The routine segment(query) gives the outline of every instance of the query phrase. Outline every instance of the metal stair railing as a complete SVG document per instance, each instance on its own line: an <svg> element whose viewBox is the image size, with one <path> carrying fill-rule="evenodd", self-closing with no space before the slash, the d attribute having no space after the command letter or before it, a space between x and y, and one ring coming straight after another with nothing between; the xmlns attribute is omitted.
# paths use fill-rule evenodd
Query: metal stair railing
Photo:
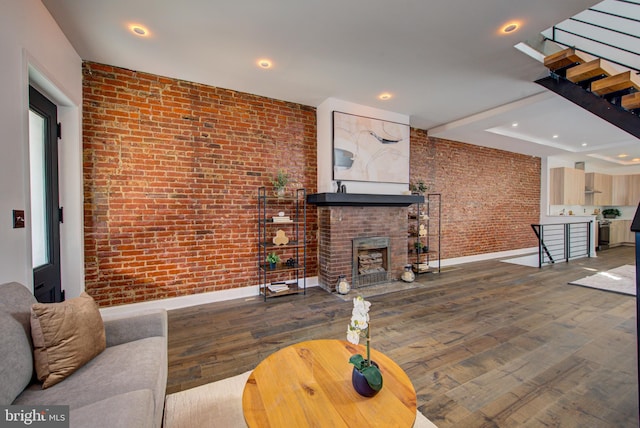
<svg viewBox="0 0 640 428"><path fill-rule="evenodd" d="M543 32L545 39L552 41L559 45L576 49L587 54L604 59L609 62L640 73L640 3L633 2L626 0L609 0L600 3L550 28L550 31Z"/></svg>
<svg viewBox="0 0 640 428"><path fill-rule="evenodd" d="M546 264L552 264L558 261L563 260L567 262L572 259L582 257L591 257L591 228L593 221L588 222L545 224L532 224L531 226L538 240L538 267L540 268Z"/></svg>
<svg viewBox="0 0 640 428"><path fill-rule="evenodd" d="M555 263L553 256L546 245L542 237L542 231L543 225L537 224L532 224L531 226L538 240L538 249L539 247L538 254L539 254L538 261L539 267L541 267L543 262L544 257L541 252L544 251L544 256L545 254L549 263Z"/></svg>
<svg viewBox="0 0 640 428"><path fill-rule="evenodd" d="M638 103L640 67L640 3L635 0L606 0L542 32L536 38L516 44L515 48L535 59L544 63L548 57L571 50L578 54L578 59L566 58L575 61L572 65L568 63L556 68L549 68L551 74L534 82L557 94L635 137L640 138L640 107ZM584 79L574 82L566 78L567 70L600 59L605 63L600 74L589 77L587 71ZM590 91L592 84L602 79L608 79L609 75L618 76L617 87L604 85L595 92ZM597 71L593 63L590 72Z"/></svg>

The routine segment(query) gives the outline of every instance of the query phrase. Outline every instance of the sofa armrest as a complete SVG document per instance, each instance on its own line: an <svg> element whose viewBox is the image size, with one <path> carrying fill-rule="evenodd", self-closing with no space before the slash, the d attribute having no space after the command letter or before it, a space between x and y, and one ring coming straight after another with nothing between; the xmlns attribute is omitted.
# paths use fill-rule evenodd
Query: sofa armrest
<svg viewBox="0 0 640 428"><path fill-rule="evenodd" d="M158 336L167 337L168 333L167 312L163 309L159 309L151 312L142 313L133 315L102 315L105 329L107 347L129 342L149 337Z"/></svg>

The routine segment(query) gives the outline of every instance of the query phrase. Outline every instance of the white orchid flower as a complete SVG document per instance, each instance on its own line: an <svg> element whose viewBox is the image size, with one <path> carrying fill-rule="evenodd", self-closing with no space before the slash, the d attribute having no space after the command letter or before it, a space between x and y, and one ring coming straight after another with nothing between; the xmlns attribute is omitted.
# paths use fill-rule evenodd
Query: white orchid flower
<svg viewBox="0 0 640 428"><path fill-rule="evenodd" d="M363 336L369 326L369 317L368 312L371 305L370 302L364 300L361 295L353 299L353 307L351 320L347 332L347 340L351 343L358 344L360 336Z"/></svg>
<svg viewBox="0 0 640 428"><path fill-rule="evenodd" d="M351 343L357 345L359 344L360 332L357 330L355 330L350 327L347 331L347 340Z"/></svg>

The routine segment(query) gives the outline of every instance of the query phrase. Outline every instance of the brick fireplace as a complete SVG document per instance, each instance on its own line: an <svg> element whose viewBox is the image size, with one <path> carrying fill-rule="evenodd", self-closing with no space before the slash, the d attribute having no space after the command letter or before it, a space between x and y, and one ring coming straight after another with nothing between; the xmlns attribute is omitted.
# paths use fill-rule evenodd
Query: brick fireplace
<svg viewBox="0 0 640 428"><path fill-rule="evenodd" d="M350 284L354 285L354 265L358 256L354 255L354 240L369 238L384 239L387 244L384 263L389 262L385 281L398 280L408 259L407 255L408 205L423 201L423 197L415 195L374 195L339 193L323 193L308 195L308 203L318 205L318 277L319 285L329 291L335 291L335 284L339 275L345 275ZM372 285L365 282L354 286Z"/></svg>

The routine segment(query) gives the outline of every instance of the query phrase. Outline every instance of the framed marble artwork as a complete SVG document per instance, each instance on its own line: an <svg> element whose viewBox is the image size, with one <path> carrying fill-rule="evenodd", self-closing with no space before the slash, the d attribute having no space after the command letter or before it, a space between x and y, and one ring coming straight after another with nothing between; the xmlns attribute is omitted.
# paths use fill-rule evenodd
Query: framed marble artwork
<svg viewBox="0 0 640 428"><path fill-rule="evenodd" d="M355 181L409 184L410 125L334 111L333 116L333 179L337 181Z"/></svg>

